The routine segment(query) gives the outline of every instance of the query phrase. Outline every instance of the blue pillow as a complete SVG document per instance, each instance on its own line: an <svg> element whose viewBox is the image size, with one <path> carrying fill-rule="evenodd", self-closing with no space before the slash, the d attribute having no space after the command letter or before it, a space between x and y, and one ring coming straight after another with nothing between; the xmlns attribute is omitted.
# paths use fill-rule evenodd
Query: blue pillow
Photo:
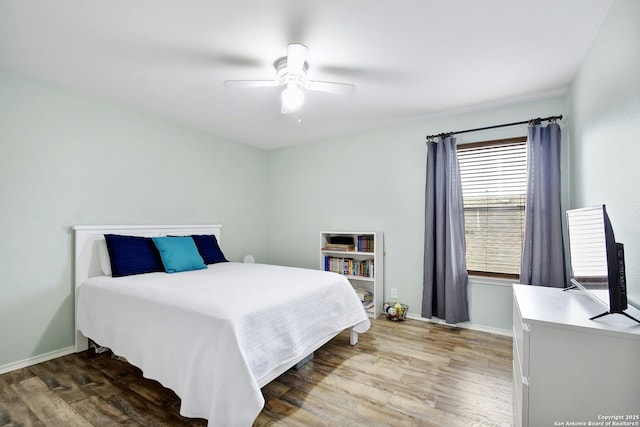
<svg viewBox="0 0 640 427"><path fill-rule="evenodd" d="M160 254L164 268L167 273L171 273L194 270L203 269L207 268L192 238L188 236L175 237L171 236L153 237L152 239Z"/></svg>
<svg viewBox="0 0 640 427"><path fill-rule="evenodd" d="M221 262L229 262L226 259L219 246L215 235L192 235L192 237L202 258L206 264L213 264Z"/></svg>
<svg viewBox="0 0 640 427"><path fill-rule="evenodd" d="M161 259L157 250L151 238L138 236L129 236L110 234L105 234L105 240L109 255L112 273L112 277L117 277L154 272L164 271Z"/></svg>

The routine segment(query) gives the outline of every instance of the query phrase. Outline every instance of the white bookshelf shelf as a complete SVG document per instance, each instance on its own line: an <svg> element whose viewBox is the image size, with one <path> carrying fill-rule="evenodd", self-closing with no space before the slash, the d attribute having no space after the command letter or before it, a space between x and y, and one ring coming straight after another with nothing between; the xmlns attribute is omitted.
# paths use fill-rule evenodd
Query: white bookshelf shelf
<svg viewBox="0 0 640 427"><path fill-rule="evenodd" d="M376 279L371 277L360 276L354 275L344 275L350 280L355 280L368 281L375 282Z"/></svg>
<svg viewBox="0 0 640 427"><path fill-rule="evenodd" d="M342 251L336 250L322 249L323 254L324 253L328 253L332 254L341 255L344 257L346 257L350 255L360 255L371 256L375 256L375 252L350 251Z"/></svg>

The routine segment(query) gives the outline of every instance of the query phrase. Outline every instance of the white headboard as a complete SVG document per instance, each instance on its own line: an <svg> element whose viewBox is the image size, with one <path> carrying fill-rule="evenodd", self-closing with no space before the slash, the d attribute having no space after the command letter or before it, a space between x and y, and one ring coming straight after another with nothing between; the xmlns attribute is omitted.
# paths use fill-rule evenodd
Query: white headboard
<svg viewBox="0 0 640 427"><path fill-rule="evenodd" d="M214 234L220 243L221 225L133 225L129 226L117 225L111 225L95 226L83 225L73 227L75 237L74 241L75 245L74 273L75 295L77 301L77 289L88 278L104 274L101 269L98 242L104 239L104 234L132 235L150 237L170 235L180 236L185 235ZM87 350L87 339L76 329L76 351Z"/></svg>

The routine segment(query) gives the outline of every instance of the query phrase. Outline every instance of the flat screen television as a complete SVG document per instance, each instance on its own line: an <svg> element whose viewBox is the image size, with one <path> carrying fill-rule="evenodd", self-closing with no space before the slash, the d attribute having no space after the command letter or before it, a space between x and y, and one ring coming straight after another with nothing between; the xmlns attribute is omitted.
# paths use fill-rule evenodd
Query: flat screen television
<svg viewBox="0 0 640 427"><path fill-rule="evenodd" d="M627 308L626 282L623 244L616 242L612 226L604 204L592 207L570 210L566 212L571 264L571 288L580 288L606 308L605 312L593 316L591 320L610 314L619 313L640 323L639 320L624 312Z"/></svg>

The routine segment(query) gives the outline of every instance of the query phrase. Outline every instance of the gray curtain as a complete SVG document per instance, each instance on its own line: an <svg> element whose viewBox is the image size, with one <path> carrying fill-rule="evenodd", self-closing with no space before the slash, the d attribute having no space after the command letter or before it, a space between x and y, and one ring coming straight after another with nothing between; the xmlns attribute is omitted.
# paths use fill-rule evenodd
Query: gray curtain
<svg viewBox="0 0 640 427"><path fill-rule="evenodd" d="M537 124L529 125L527 145L528 154L527 175L527 196L525 216L525 231L523 243L520 283L556 287L565 287L565 268L562 226L560 156L561 131L558 123L551 123L545 127Z"/></svg>
<svg viewBox="0 0 640 427"><path fill-rule="evenodd" d="M456 139L452 137L438 139L437 143L433 141L427 141L427 170L425 194L424 278L423 285L422 316L428 318L435 316L451 324L469 320L467 292L468 275L466 267L464 214L462 192L456 149Z"/></svg>

